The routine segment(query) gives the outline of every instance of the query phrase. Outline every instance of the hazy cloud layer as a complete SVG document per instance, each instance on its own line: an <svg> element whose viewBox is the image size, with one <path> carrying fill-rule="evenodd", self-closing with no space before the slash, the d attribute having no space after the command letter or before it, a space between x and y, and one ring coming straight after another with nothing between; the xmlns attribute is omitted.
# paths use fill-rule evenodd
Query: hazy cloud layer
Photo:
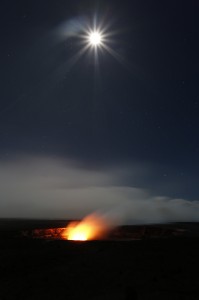
<svg viewBox="0 0 199 300"><path fill-rule="evenodd" d="M123 223L150 223L174 221L199 221L199 201L189 201L182 199L173 199L166 197L156 197L152 196L146 191L141 189L123 186L121 178L124 173L124 169L120 168L103 171L87 169L71 161L40 157L28 157L20 159L4 162L0 162L0 217L51 218L61 218L65 219L80 218L97 210L114 217L118 218L118 222Z"/></svg>

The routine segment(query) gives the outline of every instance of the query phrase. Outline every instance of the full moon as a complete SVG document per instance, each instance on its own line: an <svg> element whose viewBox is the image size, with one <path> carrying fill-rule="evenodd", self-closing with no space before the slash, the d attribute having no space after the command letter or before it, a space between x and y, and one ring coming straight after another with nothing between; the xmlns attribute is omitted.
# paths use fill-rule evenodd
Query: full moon
<svg viewBox="0 0 199 300"><path fill-rule="evenodd" d="M89 41L92 46L98 46L100 45L102 41L102 37L100 33L98 32L93 32L91 33L90 33L89 37Z"/></svg>

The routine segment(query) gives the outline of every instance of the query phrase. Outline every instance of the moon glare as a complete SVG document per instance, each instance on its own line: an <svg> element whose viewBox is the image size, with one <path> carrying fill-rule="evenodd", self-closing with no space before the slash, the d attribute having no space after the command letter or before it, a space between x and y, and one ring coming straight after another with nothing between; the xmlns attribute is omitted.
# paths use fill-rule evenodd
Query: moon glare
<svg viewBox="0 0 199 300"><path fill-rule="evenodd" d="M102 41L102 37L100 33L96 31L95 32L91 32L89 36L89 41L91 45L96 47L97 46L101 45Z"/></svg>

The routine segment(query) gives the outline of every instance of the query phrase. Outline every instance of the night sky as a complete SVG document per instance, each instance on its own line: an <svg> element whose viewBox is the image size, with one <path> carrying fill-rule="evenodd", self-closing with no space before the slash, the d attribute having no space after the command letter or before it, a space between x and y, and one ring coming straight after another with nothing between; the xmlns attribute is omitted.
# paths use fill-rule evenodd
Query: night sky
<svg viewBox="0 0 199 300"><path fill-rule="evenodd" d="M1 37L0 48L0 175L1 182L0 203L0 217L73 217L80 216L95 209L121 207L127 198L130 203L146 203L142 220L146 218L148 207L155 207L157 200L162 201L161 212L167 210L168 216L173 215L172 207L179 204L179 212L183 208L185 212L182 217L175 213L172 220L186 218L186 207L191 207L187 218L192 220L192 211L199 212L198 172L199 166L199 81L199 6L198 1L173 0L167 1L151 0L98 1L70 0L28 0L2 0L0 6ZM96 52L91 46L82 54L86 41L84 37L86 28L93 28L94 21L108 34L105 43L110 51L100 46ZM61 198L53 193L62 190ZM70 207L75 198L77 202L75 207ZM153 220L155 213L148 220ZM126 218L134 220L135 216ZM75 194L70 194L71 188Z"/></svg>

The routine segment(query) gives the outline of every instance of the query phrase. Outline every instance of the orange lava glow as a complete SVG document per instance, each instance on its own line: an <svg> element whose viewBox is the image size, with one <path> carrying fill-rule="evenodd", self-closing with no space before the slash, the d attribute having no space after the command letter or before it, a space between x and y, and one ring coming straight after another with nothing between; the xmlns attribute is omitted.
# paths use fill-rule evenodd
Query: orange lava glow
<svg viewBox="0 0 199 300"><path fill-rule="evenodd" d="M82 221L78 222L71 222L68 226L63 233L63 237L68 240L80 241L93 240L103 238L108 228L107 224L104 219L96 214L92 214L83 219Z"/></svg>

